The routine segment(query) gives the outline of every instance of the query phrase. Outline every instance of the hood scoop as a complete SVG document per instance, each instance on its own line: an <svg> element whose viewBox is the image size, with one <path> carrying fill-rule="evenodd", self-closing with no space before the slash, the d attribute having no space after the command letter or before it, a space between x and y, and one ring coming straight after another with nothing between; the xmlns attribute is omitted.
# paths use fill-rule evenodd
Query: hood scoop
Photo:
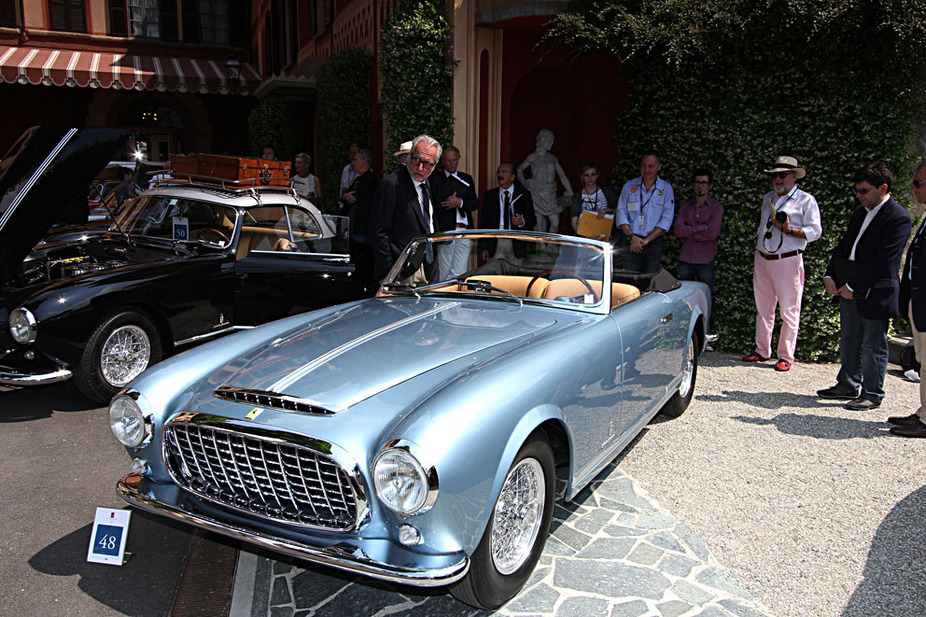
<svg viewBox="0 0 926 617"><path fill-rule="evenodd" d="M338 411L326 408L308 399L281 394L274 392L232 387L220 387L213 392L213 396L220 399L271 409L315 415L334 415Z"/></svg>

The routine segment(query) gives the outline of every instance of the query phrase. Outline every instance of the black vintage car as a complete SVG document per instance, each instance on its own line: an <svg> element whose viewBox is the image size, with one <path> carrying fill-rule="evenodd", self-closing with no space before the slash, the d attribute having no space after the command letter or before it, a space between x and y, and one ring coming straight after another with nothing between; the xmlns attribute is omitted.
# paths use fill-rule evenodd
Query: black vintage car
<svg viewBox="0 0 926 617"><path fill-rule="evenodd" d="M201 178L175 178L134 198L106 232L70 241L35 244L67 203L85 193L88 183L122 145L128 135L121 131L63 129L40 127L29 130L0 162L0 383L18 385L51 383L73 378L80 392L103 403L151 364L187 345L293 314L369 295L375 291L358 278L348 253L345 219L325 215L287 186L245 186L235 182L214 182Z"/></svg>

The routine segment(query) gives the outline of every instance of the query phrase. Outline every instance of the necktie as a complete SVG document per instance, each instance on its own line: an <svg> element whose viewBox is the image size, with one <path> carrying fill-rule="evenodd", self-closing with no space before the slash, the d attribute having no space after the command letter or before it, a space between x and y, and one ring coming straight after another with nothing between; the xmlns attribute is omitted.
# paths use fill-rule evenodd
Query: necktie
<svg viewBox="0 0 926 617"><path fill-rule="evenodd" d="M509 191L505 190L504 193L504 229L511 229L511 210L510 195Z"/></svg>
<svg viewBox="0 0 926 617"><path fill-rule="evenodd" d="M425 228L428 233L432 233L431 220L430 222L429 211L430 196L427 183L423 182L420 186L421 187L422 201L421 206L423 217L425 224Z"/></svg>

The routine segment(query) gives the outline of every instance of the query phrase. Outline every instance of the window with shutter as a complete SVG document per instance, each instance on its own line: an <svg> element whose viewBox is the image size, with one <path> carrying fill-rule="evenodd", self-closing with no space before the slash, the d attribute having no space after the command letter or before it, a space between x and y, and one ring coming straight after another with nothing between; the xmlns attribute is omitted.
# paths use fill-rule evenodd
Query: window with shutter
<svg viewBox="0 0 926 617"><path fill-rule="evenodd" d="M84 0L48 0L50 23L50 29L56 31L86 33L86 16Z"/></svg>

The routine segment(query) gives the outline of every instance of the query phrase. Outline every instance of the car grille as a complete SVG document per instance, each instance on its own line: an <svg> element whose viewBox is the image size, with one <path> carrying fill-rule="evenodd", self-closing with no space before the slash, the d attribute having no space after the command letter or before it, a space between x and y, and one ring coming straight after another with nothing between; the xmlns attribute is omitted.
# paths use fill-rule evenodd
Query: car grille
<svg viewBox="0 0 926 617"><path fill-rule="evenodd" d="M164 448L168 468L175 481L184 488L208 500L265 518L289 524L334 530L346 530L354 527L358 517L357 496L350 477L334 459L302 445L284 442L276 436L271 438L195 424L173 422L165 427Z"/></svg>

